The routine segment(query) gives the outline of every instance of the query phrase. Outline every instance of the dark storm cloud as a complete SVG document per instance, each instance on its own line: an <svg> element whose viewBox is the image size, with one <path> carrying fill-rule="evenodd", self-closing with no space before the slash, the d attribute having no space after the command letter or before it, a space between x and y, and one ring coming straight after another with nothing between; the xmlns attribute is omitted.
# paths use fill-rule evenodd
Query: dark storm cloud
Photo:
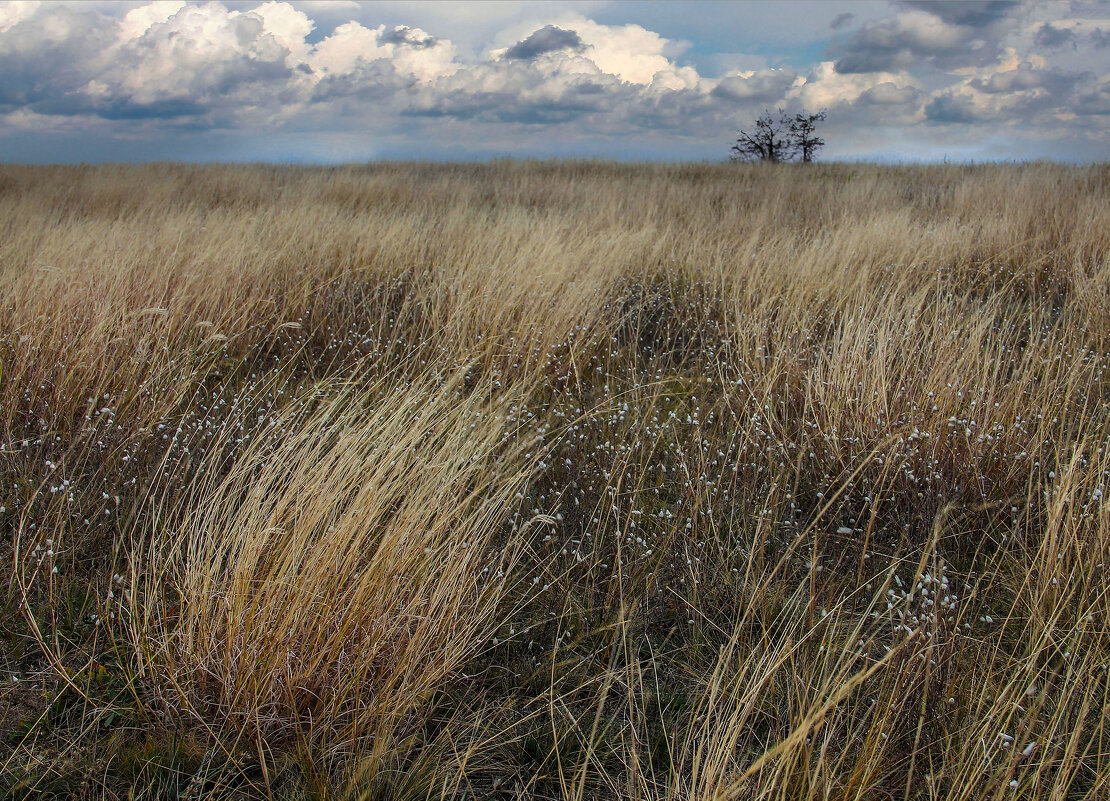
<svg viewBox="0 0 1110 801"><path fill-rule="evenodd" d="M415 78L399 75L393 65L385 59L378 59L370 62L364 62L352 71L338 74L325 74L314 86L309 99L311 103L321 103L335 101L341 104L351 101L363 102L370 101L382 101L416 85ZM349 106L350 110L357 110L357 106Z"/></svg>
<svg viewBox="0 0 1110 801"><path fill-rule="evenodd" d="M1060 127L1063 122L1062 116L1107 114L1106 102L1108 86L1101 84L1092 71L1069 71L1054 67L1040 68L1024 62L1017 68L970 80L960 86L942 92L925 107L926 118L933 123L971 123L989 121L1001 123Z"/></svg>
<svg viewBox="0 0 1110 801"><path fill-rule="evenodd" d="M829 27L834 30L838 30L850 24L855 18L855 14L847 12L837 15L831 22Z"/></svg>
<svg viewBox="0 0 1110 801"><path fill-rule="evenodd" d="M921 61L947 56L959 58L966 53L969 36L958 31L930 30L928 21L917 18L904 18L901 17L870 24L853 36L844 46L844 54L835 60L835 70L844 74L893 71L910 67Z"/></svg>
<svg viewBox="0 0 1110 801"><path fill-rule="evenodd" d="M577 121L587 116L605 111L612 98L607 91L596 84L586 83L581 86L570 87L559 96L550 98L524 98L512 91L457 92L440 95L427 105L415 105L404 108L401 112L402 116L417 117L450 118L462 121L474 120L489 123L515 123L531 125L559 124Z"/></svg>
<svg viewBox="0 0 1110 801"><path fill-rule="evenodd" d="M717 86L711 92L712 96L733 101L771 101L781 99L794 81L797 75L792 69L768 69L757 71L748 77L738 76L727 76L721 79Z"/></svg>
<svg viewBox="0 0 1110 801"><path fill-rule="evenodd" d="M1081 80L1094 78L1093 73L1087 72L1070 72L1056 68L1038 69L1026 63L1021 65L1016 69L992 74L989 78L972 80L970 85L982 92L989 94L998 94L1020 92L1043 89L1056 97L1057 102L1064 102L1066 93L1070 92Z"/></svg>
<svg viewBox="0 0 1110 801"><path fill-rule="evenodd" d="M922 94L913 86L898 86L890 82L882 82L867 90L861 94L857 102L865 105L878 106L903 106L916 104Z"/></svg>
<svg viewBox="0 0 1110 801"><path fill-rule="evenodd" d="M1046 22L1037 30L1034 36L1034 43L1041 47L1052 48L1060 46L1067 43L1071 43L1074 47L1076 38L1074 32L1066 28L1058 28Z"/></svg>
<svg viewBox="0 0 1110 801"><path fill-rule="evenodd" d="M506 51L505 57L509 59L524 60L531 60L543 54L565 50L579 52L585 49L584 43L576 32L551 25L546 25L515 44Z"/></svg>
<svg viewBox="0 0 1110 801"><path fill-rule="evenodd" d="M0 108L30 107L48 102L64 106L63 100L87 84L91 76L101 68L104 52L111 43L112 38L102 15L95 11L62 6L47 7L33 17L19 22L0 36Z"/></svg>
<svg viewBox="0 0 1110 801"><path fill-rule="evenodd" d="M389 44L412 47L418 49L425 49L434 47L439 40L435 36L427 35L423 36L411 28L405 26L401 26L379 36L379 43L384 44Z"/></svg>
<svg viewBox="0 0 1110 801"><path fill-rule="evenodd" d="M1110 47L1110 29L1094 28L1090 34L1090 40L1093 46L1097 49L1102 49Z"/></svg>
<svg viewBox="0 0 1110 801"><path fill-rule="evenodd" d="M880 125L885 126L900 126L913 124L920 119L922 107L927 95L916 87L896 84L885 80L865 90L858 97L841 101L828 108L829 119L834 124L847 124L853 126Z"/></svg>
<svg viewBox="0 0 1110 801"><path fill-rule="evenodd" d="M945 92L924 106L927 121L938 123L972 123L986 119L988 116L976 108L972 99L968 96L951 92Z"/></svg>
<svg viewBox="0 0 1110 801"><path fill-rule="evenodd" d="M976 28L989 27L1014 15L1025 4L1019 0L903 0L897 4L904 7L929 13L950 24Z"/></svg>
<svg viewBox="0 0 1110 801"><path fill-rule="evenodd" d="M201 102L184 98L175 98L144 103L137 103L125 97L93 100L76 94L36 103L31 107L36 113L64 116L92 115L108 120L145 120L168 121L200 117L212 111L212 107Z"/></svg>
<svg viewBox="0 0 1110 801"><path fill-rule="evenodd" d="M614 75L574 75L552 82L548 77L528 67L523 68L503 62L492 62L439 80L434 89L427 87L406 98L408 102L402 112L406 116L450 117L459 119L533 124L565 122L611 109L614 103L629 102L635 94Z"/></svg>
<svg viewBox="0 0 1110 801"><path fill-rule="evenodd" d="M1110 115L1110 85L1103 84L1079 90L1076 99L1069 109L1080 116L1101 116Z"/></svg>

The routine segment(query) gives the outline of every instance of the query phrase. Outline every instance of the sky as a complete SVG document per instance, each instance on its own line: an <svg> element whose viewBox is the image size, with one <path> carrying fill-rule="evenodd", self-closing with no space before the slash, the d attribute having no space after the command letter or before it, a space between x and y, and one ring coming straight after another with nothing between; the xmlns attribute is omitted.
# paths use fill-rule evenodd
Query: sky
<svg viewBox="0 0 1110 801"><path fill-rule="evenodd" d="M386 159L584 158L695 161L727 159L730 143L764 110L825 111L823 159L895 162L1051 159L1070 162L1110 161L1110 0L961 2L790 0L775 2L631 1L434 2L321 0L294 2L0 2L0 162L270 161L288 163L332 163Z"/></svg>

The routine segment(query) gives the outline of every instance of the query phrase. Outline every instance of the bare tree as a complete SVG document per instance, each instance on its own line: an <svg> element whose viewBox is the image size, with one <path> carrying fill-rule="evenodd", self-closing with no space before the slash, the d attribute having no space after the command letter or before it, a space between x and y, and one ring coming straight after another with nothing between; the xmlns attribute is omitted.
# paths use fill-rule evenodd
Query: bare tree
<svg viewBox="0 0 1110 801"><path fill-rule="evenodd" d="M765 161L774 163L789 162L798 158L804 163L811 163L815 158L817 152L826 142L816 134L816 125L827 118L824 110L814 114L804 111L798 113L791 117L780 107L777 119L767 110L758 117L751 133L741 130L740 135L730 150L730 158L735 161Z"/></svg>
<svg viewBox="0 0 1110 801"><path fill-rule="evenodd" d="M816 135L816 124L826 120L827 113L823 110L815 114L804 112L797 113L789 125L790 133L792 142L803 163L809 164L814 160L817 150L825 145L825 141Z"/></svg>
<svg viewBox="0 0 1110 801"><path fill-rule="evenodd" d="M775 163L788 161L793 157L794 146L792 132L793 120L787 116L783 109L779 109L777 120L767 110L757 118L752 134L740 129L740 135L730 150L732 160L741 161L765 161Z"/></svg>

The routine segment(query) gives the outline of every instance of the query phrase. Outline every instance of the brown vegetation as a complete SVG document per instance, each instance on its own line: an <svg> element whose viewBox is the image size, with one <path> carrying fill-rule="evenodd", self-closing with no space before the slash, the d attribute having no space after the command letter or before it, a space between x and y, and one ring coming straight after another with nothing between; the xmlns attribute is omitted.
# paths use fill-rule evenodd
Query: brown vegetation
<svg viewBox="0 0 1110 801"><path fill-rule="evenodd" d="M4 793L94 796L670 799L1105 798L1109 792L1110 506L1103 498L1110 469L1110 169L1041 165L912 167L495 163L490 165L0 167L0 525L9 579L0 628L0 720L10 729L0 768Z"/></svg>

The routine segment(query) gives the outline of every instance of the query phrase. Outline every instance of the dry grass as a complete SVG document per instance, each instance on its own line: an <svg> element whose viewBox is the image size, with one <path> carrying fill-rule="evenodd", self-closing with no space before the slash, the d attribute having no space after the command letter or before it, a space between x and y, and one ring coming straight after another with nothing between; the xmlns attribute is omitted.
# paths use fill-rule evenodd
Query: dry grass
<svg viewBox="0 0 1110 801"><path fill-rule="evenodd" d="M0 785L11 796L680 799L1101 799L1109 794L1110 508L1103 498L1110 469L1110 171L1104 166L785 167L501 163L317 167L0 167L0 516L10 577L0 632L0 718L9 729Z"/></svg>

